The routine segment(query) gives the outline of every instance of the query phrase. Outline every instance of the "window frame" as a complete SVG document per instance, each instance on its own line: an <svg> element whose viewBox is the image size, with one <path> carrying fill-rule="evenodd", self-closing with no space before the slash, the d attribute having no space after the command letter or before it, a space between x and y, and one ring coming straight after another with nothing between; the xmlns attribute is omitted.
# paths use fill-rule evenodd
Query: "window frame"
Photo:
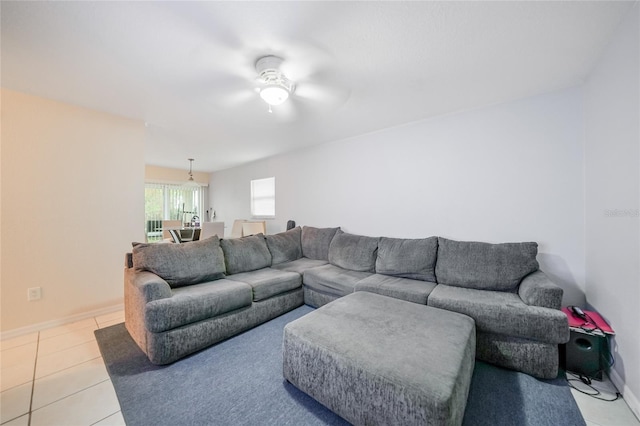
<svg viewBox="0 0 640 426"><path fill-rule="evenodd" d="M250 180L250 207L251 217L254 219L274 219L276 216L276 199L275 176L270 177ZM268 204L272 204L272 210L265 212L261 210L257 211L256 201L260 204L264 205L265 201ZM265 187L270 184L270 188L266 191L265 190L266 195L259 194L255 194L255 192L264 191ZM262 188L258 187L262 184Z"/></svg>

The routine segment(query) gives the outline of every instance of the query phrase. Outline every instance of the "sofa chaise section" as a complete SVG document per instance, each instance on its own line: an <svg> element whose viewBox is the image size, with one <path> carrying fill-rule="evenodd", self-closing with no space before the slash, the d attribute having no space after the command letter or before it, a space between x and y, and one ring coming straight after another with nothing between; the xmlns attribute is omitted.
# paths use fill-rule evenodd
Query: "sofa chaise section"
<svg viewBox="0 0 640 426"><path fill-rule="evenodd" d="M462 242L439 238L439 244L436 271L438 284L429 297L427 305L467 315L475 320L478 333L476 355L481 360L527 373L542 378L556 378L558 370L558 344L566 343L570 337L566 316L558 309L561 303L562 290L549 281L538 268L536 243L516 243L494 244L475 242Z"/></svg>

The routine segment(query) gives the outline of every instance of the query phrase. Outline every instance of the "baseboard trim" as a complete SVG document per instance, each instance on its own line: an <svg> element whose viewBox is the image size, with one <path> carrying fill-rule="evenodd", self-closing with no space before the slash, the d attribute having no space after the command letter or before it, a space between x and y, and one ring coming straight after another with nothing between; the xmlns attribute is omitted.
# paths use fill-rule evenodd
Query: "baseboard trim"
<svg viewBox="0 0 640 426"><path fill-rule="evenodd" d="M618 390L623 396L624 400L636 417L640 420L640 403L637 397L633 393L620 376L615 369L611 368L608 372L609 376L611 380Z"/></svg>
<svg viewBox="0 0 640 426"><path fill-rule="evenodd" d="M108 307L94 310L58 319L43 322L3 332L0 332L0 341L9 339L59 326L94 317L119 311L124 309L124 304L119 304Z"/></svg>

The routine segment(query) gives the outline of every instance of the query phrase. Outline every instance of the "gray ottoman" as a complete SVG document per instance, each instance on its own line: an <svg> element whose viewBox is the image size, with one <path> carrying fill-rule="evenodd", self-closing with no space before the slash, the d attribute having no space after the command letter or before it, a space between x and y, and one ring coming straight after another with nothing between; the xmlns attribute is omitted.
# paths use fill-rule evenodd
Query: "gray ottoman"
<svg viewBox="0 0 640 426"><path fill-rule="evenodd" d="M463 418L475 359L475 325L472 319L464 315L366 292L357 292L336 300L287 325L284 330L283 355L283 374L288 381L351 423L358 425L396 425L401 424L460 425Z"/></svg>

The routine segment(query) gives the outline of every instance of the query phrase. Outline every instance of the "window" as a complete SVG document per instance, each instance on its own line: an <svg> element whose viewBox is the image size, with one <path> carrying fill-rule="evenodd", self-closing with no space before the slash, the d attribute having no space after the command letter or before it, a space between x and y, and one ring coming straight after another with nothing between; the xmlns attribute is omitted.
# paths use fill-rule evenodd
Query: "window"
<svg viewBox="0 0 640 426"><path fill-rule="evenodd" d="M145 183L145 217L146 223L145 230L148 241L156 241L162 239L162 220L180 220L184 226L188 226L192 224L199 226L203 214L202 207L204 204L204 191L202 187L186 187L181 185L169 184Z"/></svg>
<svg viewBox="0 0 640 426"><path fill-rule="evenodd" d="M251 181L251 213L253 217L267 217L271 218L275 217L275 177L271 177L269 178L259 179Z"/></svg>

